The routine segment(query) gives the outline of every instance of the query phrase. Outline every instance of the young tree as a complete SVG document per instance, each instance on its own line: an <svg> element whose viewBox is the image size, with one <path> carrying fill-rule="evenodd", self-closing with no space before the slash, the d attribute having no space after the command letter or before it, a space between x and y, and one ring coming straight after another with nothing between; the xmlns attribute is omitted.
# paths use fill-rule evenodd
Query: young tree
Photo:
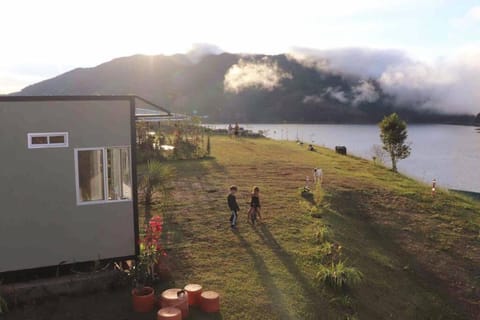
<svg viewBox="0 0 480 320"><path fill-rule="evenodd" d="M411 148L405 141L407 137L407 125L405 121L401 120L399 116L395 113L385 117L379 124L380 130L380 137L383 143L383 149L389 153L392 163L392 171L397 172L397 162L398 160L407 158L410 154Z"/></svg>
<svg viewBox="0 0 480 320"><path fill-rule="evenodd" d="M172 170L164 164L160 162L156 161L148 161L147 164L140 168L138 186L139 191L143 197L143 202L145 206L145 214L146 220L150 219L151 210L153 202L153 198L157 192L163 192L164 196L168 195L167 194L167 190L168 184L172 176Z"/></svg>

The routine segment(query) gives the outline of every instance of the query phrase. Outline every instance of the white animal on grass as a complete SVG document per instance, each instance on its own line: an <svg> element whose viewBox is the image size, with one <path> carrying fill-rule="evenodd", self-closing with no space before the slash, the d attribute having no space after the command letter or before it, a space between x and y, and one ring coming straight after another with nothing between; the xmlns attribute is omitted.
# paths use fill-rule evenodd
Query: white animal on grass
<svg viewBox="0 0 480 320"><path fill-rule="evenodd" d="M322 184L323 180L323 170L320 168L314 168L313 173L313 177L314 183L318 184Z"/></svg>

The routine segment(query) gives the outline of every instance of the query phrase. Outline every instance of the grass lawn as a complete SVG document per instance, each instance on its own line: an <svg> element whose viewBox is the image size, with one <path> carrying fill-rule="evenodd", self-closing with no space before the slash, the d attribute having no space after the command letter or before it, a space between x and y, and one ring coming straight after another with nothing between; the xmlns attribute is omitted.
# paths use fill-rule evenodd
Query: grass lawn
<svg viewBox="0 0 480 320"><path fill-rule="evenodd" d="M166 246L173 258L175 283L179 285L190 282L203 284L206 289L218 290L222 297L222 319L473 319L479 314L480 285L480 202L442 190L432 199L429 187L365 160L337 155L333 151L319 148L315 153L292 142L281 142L265 139L235 139L215 136L212 140L212 160L169 162L174 169L173 198L165 209ZM314 239L315 232L322 226L328 228L330 234L328 242L335 247L342 246L341 254L348 264L357 268L364 274L364 281L354 289L339 293L316 283L315 276L321 262L329 264L328 246ZM316 198L319 214L311 216L298 190L316 165L324 170L323 189ZM253 227L246 223L247 202L252 185L258 185L261 190L263 224ZM238 231L230 231L226 201L227 188L232 184L239 186L238 199L241 209Z"/></svg>
<svg viewBox="0 0 480 320"><path fill-rule="evenodd" d="M174 172L171 188L173 194L167 199L158 199L152 213L164 215L164 241L172 270L172 280L162 283L157 292L169 286L183 287L186 283L200 283L205 288L221 293L221 313L209 316L194 311L189 319L221 319L226 320L273 319L367 319L480 319L480 202L461 195L440 190L434 199L430 193L430 187L362 159L338 155L330 150L320 148L314 153L292 142L281 142L265 139L234 139L214 136L212 140L212 158L203 160L167 162ZM132 320L155 319L154 314L140 315L132 312L129 292L126 288L112 292L108 291L84 297L64 297L38 305L25 306L6 315L9 320L65 319ZM318 283L315 278L321 264L328 265L335 255L364 274L363 282L351 289L339 292ZM247 203L252 185L260 186L264 223L253 227L246 222ZM228 188L233 183L239 187L237 198L241 206L239 226L237 231L230 230L226 198ZM299 189L304 186L306 176L311 175L313 167L321 167L324 172L323 188L317 190L311 199L302 198Z"/></svg>

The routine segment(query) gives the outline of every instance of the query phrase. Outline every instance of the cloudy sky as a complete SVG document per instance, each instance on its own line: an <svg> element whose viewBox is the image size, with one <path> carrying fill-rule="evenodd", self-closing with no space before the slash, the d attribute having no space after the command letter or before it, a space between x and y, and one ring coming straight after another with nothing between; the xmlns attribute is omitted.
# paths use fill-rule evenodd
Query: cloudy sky
<svg viewBox="0 0 480 320"><path fill-rule="evenodd" d="M396 49L416 60L434 64L444 60L451 60L480 52L480 2L471 0L297 0L292 1L226 0L118 0L114 1L90 0L77 1L59 0L3 0L0 5L1 18L0 23L1 36L0 59L0 94L16 91L27 85L56 75L77 67L93 66L116 57L141 53L150 54L186 52L195 44L204 43L213 44L225 51L251 53L275 53L290 52L296 48L308 48L326 50L344 48Z"/></svg>

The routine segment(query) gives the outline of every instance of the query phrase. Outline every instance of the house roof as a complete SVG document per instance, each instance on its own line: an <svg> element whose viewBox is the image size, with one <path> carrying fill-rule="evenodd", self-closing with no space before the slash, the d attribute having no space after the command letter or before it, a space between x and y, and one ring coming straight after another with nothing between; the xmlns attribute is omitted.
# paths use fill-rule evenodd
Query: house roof
<svg viewBox="0 0 480 320"><path fill-rule="evenodd" d="M0 102L5 101L12 102L19 101L17 102L26 101L90 101L107 100L111 101L118 100L129 100L135 102L136 110L136 116L142 118L151 116L160 117L171 117L172 113L168 110L146 99L136 95L57 95L35 96L20 96L0 95Z"/></svg>

